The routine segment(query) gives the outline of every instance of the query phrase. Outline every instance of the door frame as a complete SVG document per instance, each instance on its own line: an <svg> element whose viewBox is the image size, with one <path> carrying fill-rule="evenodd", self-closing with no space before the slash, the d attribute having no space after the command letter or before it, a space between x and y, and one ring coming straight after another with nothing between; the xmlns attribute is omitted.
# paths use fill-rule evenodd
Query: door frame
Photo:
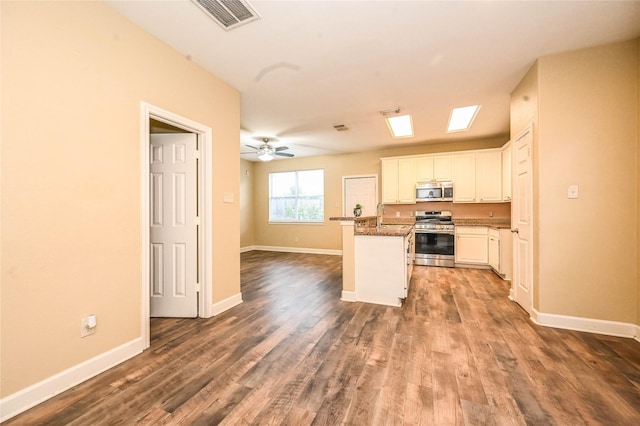
<svg viewBox="0 0 640 426"><path fill-rule="evenodd" d="M213 252L212 209L212 155L213 151L212 140L212 129L206 126L161 108L145 102L141 102L140 129L141 129L140 142L141 171L140 178L141 266L141 332L144 343L144 350L150 346L150 237L149 233L150 225L150 183L149 179L150 171L150 131L149 120L153 119L163 122L197 135L198 147L200 153L198 173L199 224L198 231L198 274L200 278L198 302L199 317L207 318L212 316L210 300L213 293L212 252Z"/></svg>

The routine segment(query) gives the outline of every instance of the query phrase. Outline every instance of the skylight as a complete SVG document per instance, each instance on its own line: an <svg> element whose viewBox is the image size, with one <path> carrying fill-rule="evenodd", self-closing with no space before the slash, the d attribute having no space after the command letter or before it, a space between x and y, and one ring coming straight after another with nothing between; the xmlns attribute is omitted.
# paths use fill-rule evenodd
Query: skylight
<svg viewBox="0 0 640 426"><path fill-rule="evenodd" d="M447 130L449 132L464 131L469 129L481 105L471 105L473 106L462 107L453 109L450 118Z"/></svg>
<svg viewBox="0 0 640 426"><path fill-rule="evenodd" d="M398 138L413 137L414 135L411 116L409 115L403 115L401 116L387 117L386 120L393 137Z"/></svg>

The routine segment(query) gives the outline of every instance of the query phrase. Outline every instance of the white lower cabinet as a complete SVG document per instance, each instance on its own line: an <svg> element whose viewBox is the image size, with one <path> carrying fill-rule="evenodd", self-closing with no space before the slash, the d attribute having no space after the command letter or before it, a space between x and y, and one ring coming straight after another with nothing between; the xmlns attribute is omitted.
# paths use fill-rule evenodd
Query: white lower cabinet
<svg viewBox="0 0 640 426"><path fill-rule="evenodd" d="M498 275L507 280L511 280L512 270L512 235L509 229L501 229L489 228L488 233L488 260L491 267Z"/></svg>
<svg viewBox="0 0 640 426"><path fill-rule="evenodd" d="M355 274L355 288L357 301L394 306L402 306L402 299L407 297L413 264L415 246L414 246L413 232L406 237L398 236L383 236L355 235L354 240Z"/></svg>
<svg viewBox="0 0 640 426"><path fill-rule="evenodd" d="M455 262L463 264L472 264L487 265L489 261L488 246L488 228L485 226L456 226L455 231L456 236L455 245Z"/></svg>
<svg viewBox="0 0 640 426"><path fill-rule="evenodd" d="M488 261L490 266L496 271L500 271L500 235L498 230L494 229L488 229Z"/></svg>

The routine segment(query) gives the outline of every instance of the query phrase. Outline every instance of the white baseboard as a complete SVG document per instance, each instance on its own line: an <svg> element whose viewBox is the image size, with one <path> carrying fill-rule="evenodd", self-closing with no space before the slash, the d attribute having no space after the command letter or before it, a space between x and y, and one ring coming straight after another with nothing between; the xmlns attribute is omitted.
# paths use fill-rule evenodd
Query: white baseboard
<svg viewBox="0 0 640 426"><path fill-rule="evenodd" d="M356 292L354 291L345 291L343 290L341 294L341 299L342 301L351 302L355 302L357 301Z"/></svg>
<svg viewBox="0 0 640 426"><path fill-rule="evenodd" d="M254 250L269 251L284 252L297 253L318 254L333 255L342 256L342 250L320 249L307 248L291 247L267 246L254 246Z"/></svg>
<svg viewBox="0 0 640 426"><path fill-rule="evenodd" d="M211 307L211 311L214 316L218 315L242 303L243 301L241 292L236 294L221 301L214 303Z"/></svg>
<svg viewBox="0 0 640 426"><path fill-rule="evenodd" d="M640 338L640 326L634 324L603 320L543 313L532 308L531 320L538 325L557 328L608 335L619 337L633 338L637 340Z"/></svg>
<svg viewBox="0 0 640 426"><path fill-rule="evenodd" d="M141 353L144 349L144 342L142 338L138 338L88 360L6 397L0 400L0 422L5 421L64 391L101 373Z"/></svg>
<svg viewBox="0 0 640 426"><path fill-rule="evenodd" d="M241 246L240 253L243 253L251 251L256 250L256 246L254 245L250 246L242 247Z"/></svg>

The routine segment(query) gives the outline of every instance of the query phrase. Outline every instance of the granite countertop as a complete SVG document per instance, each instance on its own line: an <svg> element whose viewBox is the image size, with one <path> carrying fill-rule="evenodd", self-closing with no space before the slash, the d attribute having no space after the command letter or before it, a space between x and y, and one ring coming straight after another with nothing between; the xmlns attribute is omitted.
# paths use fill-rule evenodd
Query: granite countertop
<svg viewBox="0 0 640 426"><path fill-rule="evenodd" d="M355 236L361 235L374 236L405 236L412 232L415 221L415 217L382 217L382 227L377 228L377 216L366 216L358 217L348 216L346 217L330 217L330 220L339 221L355 221L354 232Z"/></svg>
<svg viewBox="0 0 640 426"><path fill-rule="evenodd" d="M371 219L375 220L377 216L362 216L358 217L352 216L340 216L338 217L330 217L329 220L332 221L354 221L358 222L371 220Z"/></svg>
<svg viewBox="0 0 640 426"><path fill-rule="evenodd" d="M387 223L386 225L384 224L379 228L375 226L356 226L354 229L354 236L398 236L402 237L406 236L411 233L413 229L413 225L407 224L391 224Z"/></svg>
<svg viewBox="0 0 640 426"><path fill-rule="evenodd" d="M387 217L383 216L382 220L384 224L400 224L415 225L415 217ZM346 221L363 222L376 221L378 217L374 216L363 216L359 217L349 216L343 217L330 217L329 220L332 221Z"/></svg>
<svg viewBox="0 0 640 426"><path fill-rule="evenodd" d="M470 218L458 219L454 218L453 221L454 225L465 226L485 226L500 229L505 229L511 227L511 223L510 219L486 218Z"/></svg>

